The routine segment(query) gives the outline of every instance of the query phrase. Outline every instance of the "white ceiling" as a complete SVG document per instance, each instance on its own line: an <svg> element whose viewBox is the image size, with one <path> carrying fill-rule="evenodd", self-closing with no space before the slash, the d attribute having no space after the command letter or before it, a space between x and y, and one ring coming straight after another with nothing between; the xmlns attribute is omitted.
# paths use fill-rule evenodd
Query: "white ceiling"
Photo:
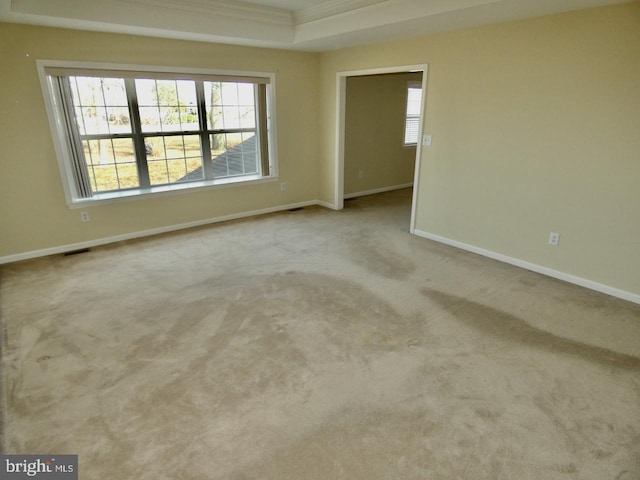
<svg viewBox="0 0 640 480"><path fill-rule="evenodd" d="M626 0L243 0L0 0L0 21L204 41L311 51L322 51L437 32L552 14L556 13L630 1Z"/></svg>

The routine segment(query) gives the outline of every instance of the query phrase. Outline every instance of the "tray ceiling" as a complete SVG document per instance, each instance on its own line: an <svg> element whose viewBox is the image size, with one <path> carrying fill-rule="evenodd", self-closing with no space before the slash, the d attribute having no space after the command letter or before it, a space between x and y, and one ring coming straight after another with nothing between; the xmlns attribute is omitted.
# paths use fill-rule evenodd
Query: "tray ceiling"
<svg viewBox="0 0 640 480"><path fill-rule="evenodd" d="M311 51L322 51L375 42L551 14L623 2L628 0L253 0L247 1L225 0L0 0L0 21L204 41Z"/></svg>

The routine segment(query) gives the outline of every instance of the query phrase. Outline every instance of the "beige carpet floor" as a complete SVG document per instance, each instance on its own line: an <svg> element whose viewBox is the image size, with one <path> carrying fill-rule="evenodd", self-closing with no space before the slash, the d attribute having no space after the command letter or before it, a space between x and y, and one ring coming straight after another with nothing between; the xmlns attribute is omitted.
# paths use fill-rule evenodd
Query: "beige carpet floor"
<svg viewBox="0 0 640 480"><path fill-rule="evenodd" d="M313 207L102 247L77 256L60 256L3 266L0 287L0 310L3 327L4 449L7 453L79 453L80 479L519 479L640 480L640 306L635 305L407 234L411 191L405 190L351 200L342 213Z"/></svg>

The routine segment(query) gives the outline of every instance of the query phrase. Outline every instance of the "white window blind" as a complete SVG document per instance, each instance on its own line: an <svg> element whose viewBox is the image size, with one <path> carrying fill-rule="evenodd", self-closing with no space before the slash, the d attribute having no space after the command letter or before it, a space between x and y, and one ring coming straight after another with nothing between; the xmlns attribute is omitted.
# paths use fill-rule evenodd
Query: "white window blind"
<svg viewBox="0 0 640 480"><path fill-rule="evenodd" d="M405 128L404 143L406 145L416 145L418 141L420 118L420 112L422 100L422 91L421 84L414 82L410 82L408 87Z"/></svg>

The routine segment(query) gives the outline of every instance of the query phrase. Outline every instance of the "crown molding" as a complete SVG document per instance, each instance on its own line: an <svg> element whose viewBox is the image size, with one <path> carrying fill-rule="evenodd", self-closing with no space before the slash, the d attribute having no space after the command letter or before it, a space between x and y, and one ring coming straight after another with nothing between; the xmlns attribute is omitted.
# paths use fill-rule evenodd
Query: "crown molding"
<svg viewBox="0 0 640 480"><path fill-rule="evenodd" d="M205 15L215 17L232 17L237 19L270 23L289 26L293 26L293 12L288 10L254 4L246 2L234 0L115 0L120 3L159 8L177 10L185 13Z"/></svg>
<svg viewBox="0 0 640 480"><path fill-rule="evenodd" d="M53 27L230 44L309 51L325 51L376 42L391 40L489 24L627 2L632 0L322 0L319 4L292 10L253 3L265 0L0 0L0 22L29 24Z"/></svg>
<svg viewBox="0 0 640 480"><path fill-rule="evenodd" d="M294 24L298 25L315 21L341 14L354 11L366 7L380 3L386 2L389 0L330 0L320 4L311 6L294 11L293 16Z"/></svg>

